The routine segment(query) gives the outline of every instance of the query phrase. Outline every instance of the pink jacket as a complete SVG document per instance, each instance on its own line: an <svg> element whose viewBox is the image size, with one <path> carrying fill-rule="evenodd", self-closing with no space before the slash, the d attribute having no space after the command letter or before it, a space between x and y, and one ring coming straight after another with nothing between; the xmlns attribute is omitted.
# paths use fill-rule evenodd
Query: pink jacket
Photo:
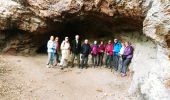
<svg viewBox="0 0 170 100"><path fill-rule="evenodd" d="M106 44L105 51L105 52L111 56L113 55L113 44Z"/></svg>

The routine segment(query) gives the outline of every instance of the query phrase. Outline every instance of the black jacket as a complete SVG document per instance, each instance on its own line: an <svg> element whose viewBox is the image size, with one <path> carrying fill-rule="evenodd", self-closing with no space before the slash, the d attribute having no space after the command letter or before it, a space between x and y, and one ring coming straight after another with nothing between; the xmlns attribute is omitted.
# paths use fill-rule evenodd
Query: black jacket
<svg viewBox="0 0 170 100"><path fill-rule="evenodd" d="M83 44L81 48L81 53L87 56L91 53L91 48L89 44Z"/></svg>
<svg viewBox="0 0 170 100"><path fill-rule="evenodd" d="M81 41L79 39L78 43L78 45L76 41L77 40L73 40L71 45L71 49L72 53L77 54L79 54L81 51Z"/></svg>

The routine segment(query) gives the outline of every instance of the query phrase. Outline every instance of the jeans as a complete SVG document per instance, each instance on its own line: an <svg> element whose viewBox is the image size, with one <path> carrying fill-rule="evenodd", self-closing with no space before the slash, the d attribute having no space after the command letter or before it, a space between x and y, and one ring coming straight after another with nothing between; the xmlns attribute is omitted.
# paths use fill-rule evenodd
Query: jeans
<svg viewBox="0 0 170 100"><path fill-rule="evenodd" d="M123 60L122 73L126 74L128 67L129 63L130 65L131 59L127 58L125 59L123 59Z"/></svg>
<svg viewBox="0 0 170 100"><path fill-rule="evenodd" d="M88 57L89 56L82 54L81 59L82 57L81 66L79 67L83 68L86 67L87 69Z"/></svg>
<svg viewBox="0 0 170 100"><path fill-rule="evenodd" d="M113 58L113 63L115 71L119 70L118 69L119 63L119 56L118 55L114 55Z"/></svg>
<svg viewBox="0 0 170 100"><path fill-rule="evenodd" d="M59 63L60 63L59 57L59 53L57 51L55 54L56 59L54 60L56 60L56 64Z"/></svg>
<svg viewBox="0 0 170 100"><path fill-rule="evenodd" d="M112 63L112 56L110 55L106 55L106 58L105 63L107 68L109 66L111 69Z"/></svg>
<svg viewBox="0 0 170 100"><path fill-rule="evenodd" d="M47 65L53 65L54 63L54 53L52 52L48 52L48 58Z"/></svg>
<svg viewBox="0 0 170 100"><path fill-rule="evenodd" d="M119 62L118 71L121 73L122 72L123 60L121 55L119 58Z"/></svg>
<svg viewBox="0 0 170 100"><path fill-rule="evenodd" d="M80 65L80 54L78 54L72 53L72 58L71 63L73 68L74 64L75 57L77 57L77 63L79 67Z"/></svg>
<svg viewBox="0 0 170 100"><path fill-rule="evenodd" d="M103 61L104 53L99 53L98 58L98 65L102 66L103 65Z"/></svg>
<svg viewBox="0 0 170 100"><path fill-rule="evenodd" d="M92 62L94 67L97 66L98 62L98 55L92 55Z"/></svg>

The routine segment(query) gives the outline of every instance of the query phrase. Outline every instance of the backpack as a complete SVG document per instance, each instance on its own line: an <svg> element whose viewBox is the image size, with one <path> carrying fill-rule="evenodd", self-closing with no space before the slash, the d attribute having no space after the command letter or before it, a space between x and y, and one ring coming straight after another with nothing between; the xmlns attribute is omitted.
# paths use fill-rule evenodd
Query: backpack
<svg viewBox="0 0 170 100"><path fill-rule="evenodd" d="M95 44L92 48L92 53L93 55L97 55L97 46Z"/></svg>

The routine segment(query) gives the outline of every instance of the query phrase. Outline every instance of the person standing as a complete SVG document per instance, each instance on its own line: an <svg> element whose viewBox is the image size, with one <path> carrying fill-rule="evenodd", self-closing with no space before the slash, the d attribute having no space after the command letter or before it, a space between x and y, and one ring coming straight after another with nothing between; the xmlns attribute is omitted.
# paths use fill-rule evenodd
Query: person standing
<svg viewBox="0 0 170 100"><path fill-rule="evenodd" d="M103 41L101 41L98 48L98 66L102 66L103 64L103 60L105 48Z"/></svg>
<svg viewBox="0 0 170 100"><path fill-rule="evenodd" d="M106 57L105 63L107 68L111 68L112 66L111 61L112 63L113 50L113 43L112 45L111 41L110 39L106 45L105 49Z"/></svg>
<svg viewBox="0 0 170 100"><path fill-rule="evenodd" d="M56 56L55 61L55 65L59 64L60 63L59 56L59 51L60 47L59 42L59 37L56 37L55 40L55 48L56 46L55 51L55 58Z"/></svg>
<svg viewBox="0 0 170 100"><path fill-rule="evenodd" d="M62 43L60 49L61 47L61 55L62 53L60 65L60 66L62 70L64 66L65 68L68 64L68 61L70 53L70 47L69 38L67 37L65 37L65 39Z"/></svg>
<svg viewBox="0 0 170 100"><path fill-rule="evenodd" d="M119 62L119 53L122 46L120 41L117 40L119 39L114 39L114 43L113 54L113 58L114 68L116 72L118 70Z"/></svg>
<svg viewBox="0 0 170 100"><path fill-rule="evenodd" d="M53 66L54 62L54 52L55 48L54 41L54 36L50 36L50 40L48 41L47 46L48 58L46 67L49 68L51 66Z"/></svg>
<svg viewBox="0 0 170 100"><path fill-rule="evenodd" d="M87 68L88 59L89 53L90 55L91 49L89 42L88 44L88 39L85 39L84 43L81 48L81 55L82 53L81 57L82 61L81 62L81 67L79 68L83 69L85 66Z"/></svg>
<svg viewBox="0 0 170 100"><path fill-rule="evenodd" d="M80 67L80 59L81 45L81 41L79 39L79 35L76 35L75 38L75 40L73 40L71 45L72 49L71 47L72 55L72 60L71 61L72 67L74 67L74 63L75 57L77 58L77 62L79 69Z"/></svg>
<svg viewBox="0 0 170 100"><path fill-rule="evenodd" d="M94 43L91 47L91 51L92 59L93 67L95 68L97 66L98 62L98 48L97 41L94 41Z"/></svg>
<svg viewBox="0 0 170 100"><path fill-rule="evenodd" d="M122 69L123 61L122 57L124 52L125 48L126 47L124 42L122 42L122 46L119 53L119 63L118 70L121 74L122 73Z"/></svg>
<svg viewBox="0 0 170 100"><path fill-rule="evenodd" d="M128 68L128 66L130 63L133 57L133 50L134 50L130 43L129 42L125 42L125 47L126 45L123 55L123 64L122 73L122 77L126 76L126 72Z"/></svg>

